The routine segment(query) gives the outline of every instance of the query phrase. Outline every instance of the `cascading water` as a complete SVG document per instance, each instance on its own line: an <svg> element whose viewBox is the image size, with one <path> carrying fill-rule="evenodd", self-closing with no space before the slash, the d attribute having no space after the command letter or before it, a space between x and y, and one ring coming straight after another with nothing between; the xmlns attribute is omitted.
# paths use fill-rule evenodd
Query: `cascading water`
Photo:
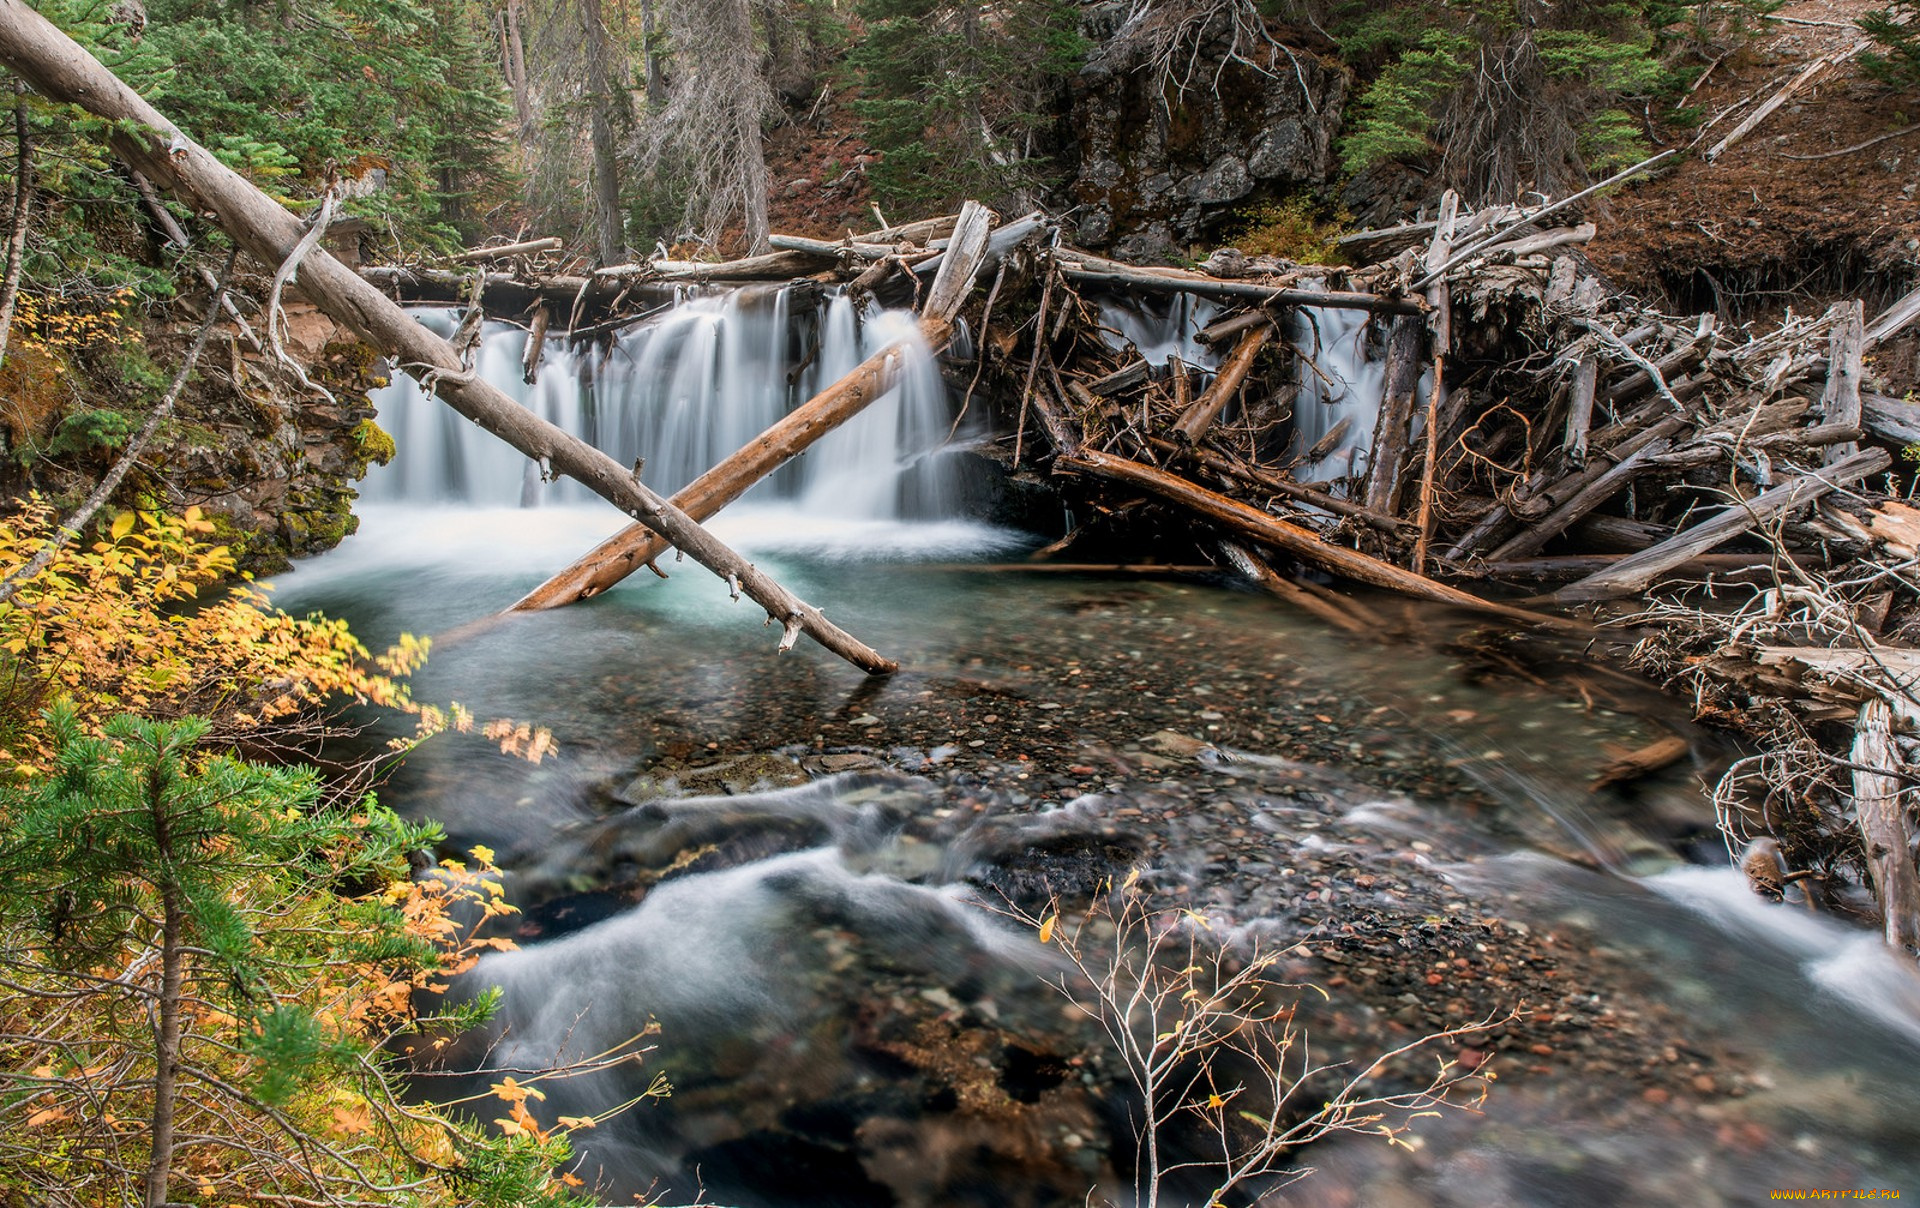
<svg viewBox="0 0 1920 1208"><path fill-rule="evenodd" d="M1385 386L1385 362L1371 355L1369 314L1360 310L1305 306L1289 313L1286 336L1295 354L1295 380L1300 388L1293 406L1295 453L1304 454L1345 421L1344 434L1320 458L1296 467L1295 477L1317 482L1363 472ZM1214 302L1182 294L1167 300L1100 301L1100 316L1109 344L1130 347L1157 369L1176 357L1191 369L1210 374L1219 364L1219 349L1199 343L1194 336L1216 318L1220 308ZM1321 283L1308 281L1306 288L1319 288Z"/></svg>
<svg viewBox="0 0 1920 1208"><path fill-rule="evenodd" d="M1344 421L1348 424L1344 435L1321 457L1296 469L1296 477L1315 482L1363 472L1385 385L1385 362L1368 359L1368 314L1363 311L1311 306L1295 313L1288 336L1297 354L1296 380L1301 387L1294 404L1297 450L1304 455Z"/></svg>
<svg viewBox="0 0 1920 1208"><path fill-rule="evenodd" d="M665 313L620 332L606 345L547 344L535 386L521 381L526 333L505 323L486 323L476 359L477 372L541 416L627 463L644 458L643 479L669 495L752 439L792 407L886 346L898 343L903 361L894 387L856 418L748 494L747 502L781 500L802 513L853 520L883 520L939 515L949 511L956 484L951 460L938 456L952 423L939 367L908 312L860 311L843 295L806 307L794 307L790 289L744 289L689 298ZM362 494L372 503L500 506L587 502L587 491L572 482L542 483L536 465L427 396L410 379L399 377L375 396L380 422L396 440L395 463L369 474ZM418 311L420 321L443 332L451 330L455 311Z"/></svg>

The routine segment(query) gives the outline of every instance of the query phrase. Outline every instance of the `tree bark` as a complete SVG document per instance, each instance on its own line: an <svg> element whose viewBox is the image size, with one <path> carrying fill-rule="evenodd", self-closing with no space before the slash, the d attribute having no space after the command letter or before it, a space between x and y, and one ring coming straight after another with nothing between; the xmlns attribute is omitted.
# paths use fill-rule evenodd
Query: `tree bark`
<svg viewBox="0 0 1920 1208"><path fill-rule="evenodd" d="M1421 373L1421 359L1426 325L1418 316L1401 316L1394 321L1388 337L1384 386L1368 472L1366 503L1373 510L1390 514L1396 511L1400 475L1410 443L1414 402Z"/></svg>
<svg viewBox="0 0 1920 1208"><path fill-rule="evenodd" d="M1451 288L1443 276L1429 287L1427 296L1432 333L1433 364L1432 381L1425 421L1425 446L1416 521L1417 533L1411 568L1417 574L1424 574L1432 526L1432 511L1437 487L1436 476L1439 453L1440 417L1446 396L1445 365L1451 342ZM1434 238L1426 257L1426 265L1432 269L1445 262L1450 252L1459 199L1455 191L1449 190L1443 195Z"/></svg>
<svg viewBox="0 0 1920 1208"><path fill-rule="evenodd" d="M1836 320L1830 343L1827 378L1820 402L1820 411L1824 423L1859 427L1863 417L1861 390L1865 333L1864 301L1853 300L1835 304L1830 313ZM1829 446L1825 461L1832 464L1856 453L1859 446L1850 440Z"/></svg>
<svg viewBox="0 0 1920 1208"><path fill-rule="evenodd" d="M15 80L14 122L17 142L16 153L14 198L7 242L4 279L0 281L0 364L4 363L24 265L26 236L29 228L31 193L31 143L26 111L24 80Z"/></svg>
<svg viewBox="0 0 1920 1208"><path fill-rule="evenodd" d="M464 369L450 347L322 249L314 248L299 266L300 288L321 310L388 356L451 407L534 460L569 475L653 529L754 600L783 626L783 650L803 631L826 648L873 673L891 672L898 667L838 628L713 537L608 456L536 416L496 388ZM22 0L0 0L0 61L50 98L79 106L115 124L114 142L121 155L157 183L180 191L191 204L213 213L223 228L254 258L267 266L283 264L306 232L298 219L182 133L147 102Z"/></svg>
<svg viewBox="0 0 1920 1208"><path fill-rule="evenodd" d="M590 110L590 140L592 152L592 176L598 256L601 266L616 264L626 259L613 119L613 83L607 30L603 22L600 0L583 0L582 11L587 53L587 97Z"/></svg>
<svg viewBox="0 0 1920 1208"><path fill-rule="evenodd" d="M1852 750L1852 782L1854 803L1872 885L1883 916L1883 937L1897 951L1920 944L1920 884L1911 850L1900 758L1892 738L1892 712L1884 701L1876 699L1863 703L1858 716Z"/></svg>
<svg viewBox="0 0 1920 1208"><path fill-rule="evenodd" d="M174 1144L185 954L183 948L184 903L180 902L177 887L169 884L162 886L162 924L161 947L162 981L156 1007L154 1096L150 1120L150 1158L145 1180L146 1208L164 1208L169 1202L168 1189ZM160 842L163 858L170 856L163 826Z"/></svg>
<svg viewBox="0 0 1920 1208"><path fill-rule="evenodd" d="M645 72L645 91L648 108L656 114L666 103L666 85L663 65L656 45L654 0L641 0L640 7L641 14L642 48Z"/></svg>
<svg viewBox="0 0 1920 1208"><path fill-rule="evenodd" d="M1276 331L1269 323L1257 326L1244 333L1208 388L1185 412L1174 429L1190 442L1197 443L1245 381L1259 353Z"/></svg>
<svg viewBox="0 0 1920 1208"><path fill-rule="evenodd" d="M502 15L504 41L503 52L503 65L514 103L518 132L523 140L530 136L534 128L534 119L527 73L523 34L520 25L521 0L506 0Z"/></svg>

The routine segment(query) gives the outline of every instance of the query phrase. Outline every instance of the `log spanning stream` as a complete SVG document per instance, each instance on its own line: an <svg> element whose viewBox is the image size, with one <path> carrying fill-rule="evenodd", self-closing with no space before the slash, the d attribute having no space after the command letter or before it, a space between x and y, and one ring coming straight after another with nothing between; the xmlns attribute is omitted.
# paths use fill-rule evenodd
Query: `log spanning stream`
<svg viewBox="0 0 1920 1208"><path fill-rule="evenodd" d="M709 575L641 576L591 604L514 618L434 653L415 694L551 726L560 752L536 765L502 755L477 736L442 736L409 758L383 799L498 851L523 914L520 951L488 957L472 978L504 989L498 1031L463 1056L489 1070L537 1067L594 1053L658 1021L648 1068L547 1085L542 1118L596 1111L664 1072L675 1091L576 1138L610 1198L759 1205L1070 1205L1133 1201L1132 1093L1097 1034L1054 987L1059 954L994 908L1041 909L1133 874L1158 901L1202 914L1233 949L1276 952L1302 989L1297 1017L1320 1059L1358 1063L1427 1033L1495 1016L1497 1026L1439 1046L1436 1054L1498 1077L1482 1109L1423 1121L1410 1150L1367 1136L1333 1136L1296 1154L1318 1173L1259 1201L1269 1204L1751 1204L1778 1187L1920 1191L1920 985L1867 930L1754 897L1728 865L1697 782L1720 753L1670 701L1589 667L1555 637L1490 640L1461 615L1410 601L1377 601L1393 630L1361 642L1205 575L1147 577L999 569L1038 539L957 516L958 460L938 454L954 416L931 360L885 401L718 517L714 532L904 664L877 680L809 649L778 657ZM500 610L624 519L465 434L397 386L380 403L401 456L369 483L360 534L280 581L278 603L347 617L370 644L400 632L443 633ZM520 385L520 333L490 328L478 364L494 382L672 489L910 321L833 302L801 309L776 294L699 297L593 351L550 347L536 388ZM1589 788L1610 758L1677 731L1694 758L1626 790ZM1111 326L1177 356L1194 315L1128 313Z"/></svg>

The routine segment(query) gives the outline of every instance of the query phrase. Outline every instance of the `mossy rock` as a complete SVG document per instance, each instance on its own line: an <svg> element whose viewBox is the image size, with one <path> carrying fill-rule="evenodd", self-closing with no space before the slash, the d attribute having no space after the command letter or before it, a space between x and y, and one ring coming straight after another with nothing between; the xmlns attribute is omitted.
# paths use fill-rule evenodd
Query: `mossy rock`
<svg viewBox="0 0 1920 1208"><path fill-rule="evenodd" d="M361 455L357 469L358 474L364 474L367 465L388 466L398 451L392 436L383 429L371 418L365 418L356 423L350 434Z"/></svg>

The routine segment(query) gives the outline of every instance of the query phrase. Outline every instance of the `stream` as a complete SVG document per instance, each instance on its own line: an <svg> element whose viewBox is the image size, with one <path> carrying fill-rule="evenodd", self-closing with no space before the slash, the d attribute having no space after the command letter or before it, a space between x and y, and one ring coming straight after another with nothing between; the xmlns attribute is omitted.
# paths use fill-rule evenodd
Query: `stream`
<svg viewBox="0 0 1920 1208"><path fill-rule="evenodd" d="M1490 1081L1484 1105L1424 1120L1404 1145L1365 1135L1330 1136L1293 1155L1312 1175L1238 1200L1272 1205L1747 1204L1787 1188L1920 1190L1920 981L1864 929L1753 896L1729 865L1700 785L1726 751L1689 725L1684 708L1548 639L1504 636L1446 609L1371 597L1390 629L1361 642L1215 577L1127 578L1003 569L1039 540L957 516L949 500L955 459L927 455L951 425L937 375L921 378L716 519L712 530L904 669L874 681L807 644L783 656L753 610L695 564L670 562L586 605L476 626L619 526L610 509L539 485L517 458L471 451L399 384L378 400L402 458L369 482L358 535L278 580L279 606L345 617L370 647L404 632L444 634L414 695L550 727L559 751L534 765L471 735L441 735L411 755L380 795L399 811L442 821L455 850L486 843L507 870L522 949L487 957L469 979L504 991L496 1027L462 1054L481 1074L586 1057L657 1022L647 1067L547 1085L542 1117L599 1111L662 1072L675 1090L575 1138L605 1198L753 1205L1132 1204L1131 1091L1095 1031L1054 986L1060 958L1008 909L1038 913L1131 876L1155 901L1200 915L1229 951L1281 953L1317 1057L1357 1068L1423 1034L1492 1019L1495 1026L1434 1047ZM708 299L618 339L611 355L552 351L539 388L518 386L518 332L491 328L481 366L554 415L591 428L624 460L648 448L654 486L669 491L760 424L732 406L779 409L782 392L739 388L817 352L797 391L899 331L894 317L792 316L768 300ZM1694 759L1635 785L1589 792L1602 764L1676 730L1694 739Z"/></svg>

